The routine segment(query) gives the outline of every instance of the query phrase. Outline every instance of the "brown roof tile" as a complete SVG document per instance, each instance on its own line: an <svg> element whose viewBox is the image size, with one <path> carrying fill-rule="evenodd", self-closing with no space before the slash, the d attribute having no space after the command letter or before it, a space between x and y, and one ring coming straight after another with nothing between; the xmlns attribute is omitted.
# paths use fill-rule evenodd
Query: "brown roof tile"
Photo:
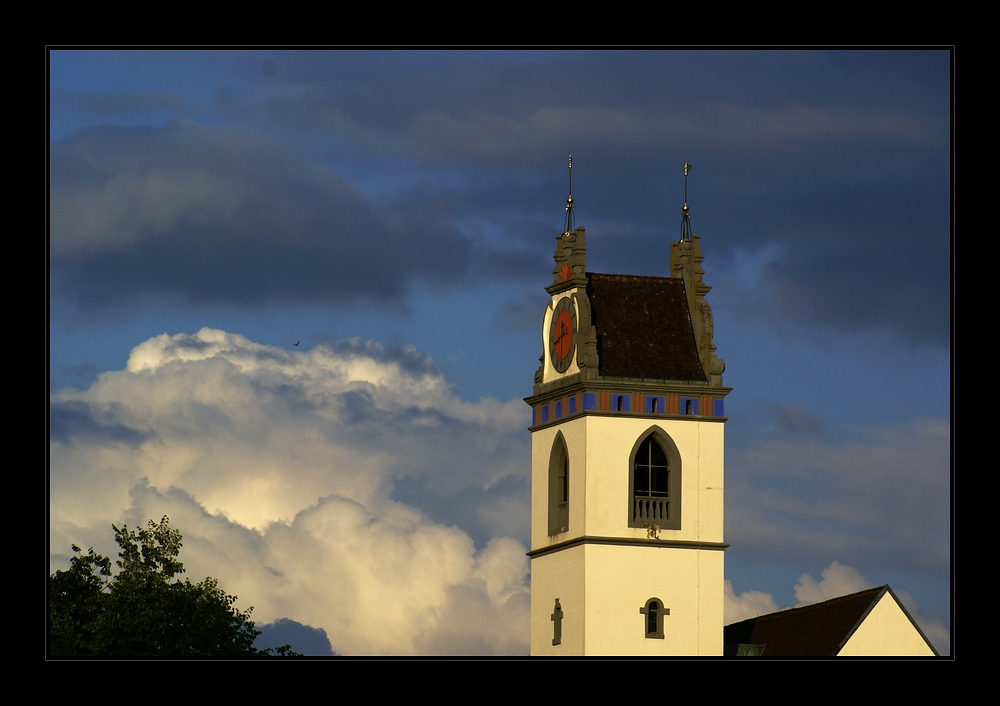
<svg viewBox="0 0 1000 706"><path fill-rule="evenodd" d="M699 357L682 279L588 273L588 296L597 333L597 344L601 376L692 381L707 381Z"/></svg>

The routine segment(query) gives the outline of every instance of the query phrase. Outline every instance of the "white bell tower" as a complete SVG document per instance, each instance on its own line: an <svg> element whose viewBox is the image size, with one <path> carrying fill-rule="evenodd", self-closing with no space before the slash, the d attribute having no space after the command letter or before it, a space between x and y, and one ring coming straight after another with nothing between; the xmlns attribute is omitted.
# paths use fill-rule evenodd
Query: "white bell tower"
<svg viewBox="0 0 1000 706"><path fill-rule="evenodd" d="M722 386L723 362L715 356L711 310L703 296L711 289L703 283L699 237L691 234L685 193L681 239L671 246L670 278L586 273L585 229L575 228L572 195L568 198L565 230L557 239L552 283L546 288L551 297L542 324L543 356L528 403L532 408L531 655L723 655L723 558L724 400L730 389Z"/></svg>

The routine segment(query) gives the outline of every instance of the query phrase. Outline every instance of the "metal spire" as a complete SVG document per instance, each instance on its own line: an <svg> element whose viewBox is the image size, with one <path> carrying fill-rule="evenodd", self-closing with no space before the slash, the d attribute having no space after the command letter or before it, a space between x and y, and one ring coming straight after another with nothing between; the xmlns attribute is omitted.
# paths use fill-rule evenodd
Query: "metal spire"
<svg viewBox="0 0 1000 706"><path fill-rule="evenodd" d="M572 195L572 156L570 153L568 161L569 187L569 193L566 204L566 217L564 227L564 233L569 233L575 231L574 201Z"/></svg>
<svg viewBox="0 0 1000 706"><path fill-rule="evenodd" d="M691 166L689 163L684 163L684 200L682 212L681 236L681 240L691 241L691 229L689 217L689 210L687 202L687 179Z"/></svg>

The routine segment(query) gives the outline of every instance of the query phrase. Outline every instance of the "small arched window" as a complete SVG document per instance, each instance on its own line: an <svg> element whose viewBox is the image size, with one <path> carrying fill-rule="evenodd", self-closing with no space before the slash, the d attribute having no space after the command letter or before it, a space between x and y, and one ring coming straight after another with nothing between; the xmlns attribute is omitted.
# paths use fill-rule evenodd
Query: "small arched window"
<svg viewBox="0 0 1000 706"><path fill-rule="evenodd" d="M657 427L639 440L633 449L630 460L630 493L629 526L649 528L655 526L661 529L680 529L681 512L680 493L680 457L676 447L668 436Z"/></svg>
<svg viewBox="0 0 1000 706"><path fill-rule="evenodd" d="M644 623L645 638L664 639L664 616L670 613L669 608L665 608L662 601L655 597L649 599L644 606L639 609L639 612L645 616Z"/></svg>
<svg viewBox="0 0 1000 706"><path fill-rule="evenodd" d="M554 443L550 458L549 473L548 498L549 536L568 531L569 471L569 460L565 442L562 434L558 433Z"/></svg>

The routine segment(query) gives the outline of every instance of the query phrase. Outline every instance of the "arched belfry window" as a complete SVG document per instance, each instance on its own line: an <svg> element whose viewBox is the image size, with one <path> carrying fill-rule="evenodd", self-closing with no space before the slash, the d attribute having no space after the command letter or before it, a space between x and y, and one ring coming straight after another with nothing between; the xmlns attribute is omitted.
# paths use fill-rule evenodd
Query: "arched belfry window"
<svg viewBox="0 0 1000 706"><path fill-rule="evenodd" d="M561 432L556 436L550 458L549 471L548 498L549 536L568 531L569 504L569 478L570 468L569 459L564 438Z"/></svg>
<svg viewBox="0 0 1000 706"><path fill-rule="evenodd" d="M637 440L631 454L630 463L629 527L647 527L655 526L661 529L680 529L681 525L681 461L679 453L672 440L659 427L655 427Z"/></svg>

